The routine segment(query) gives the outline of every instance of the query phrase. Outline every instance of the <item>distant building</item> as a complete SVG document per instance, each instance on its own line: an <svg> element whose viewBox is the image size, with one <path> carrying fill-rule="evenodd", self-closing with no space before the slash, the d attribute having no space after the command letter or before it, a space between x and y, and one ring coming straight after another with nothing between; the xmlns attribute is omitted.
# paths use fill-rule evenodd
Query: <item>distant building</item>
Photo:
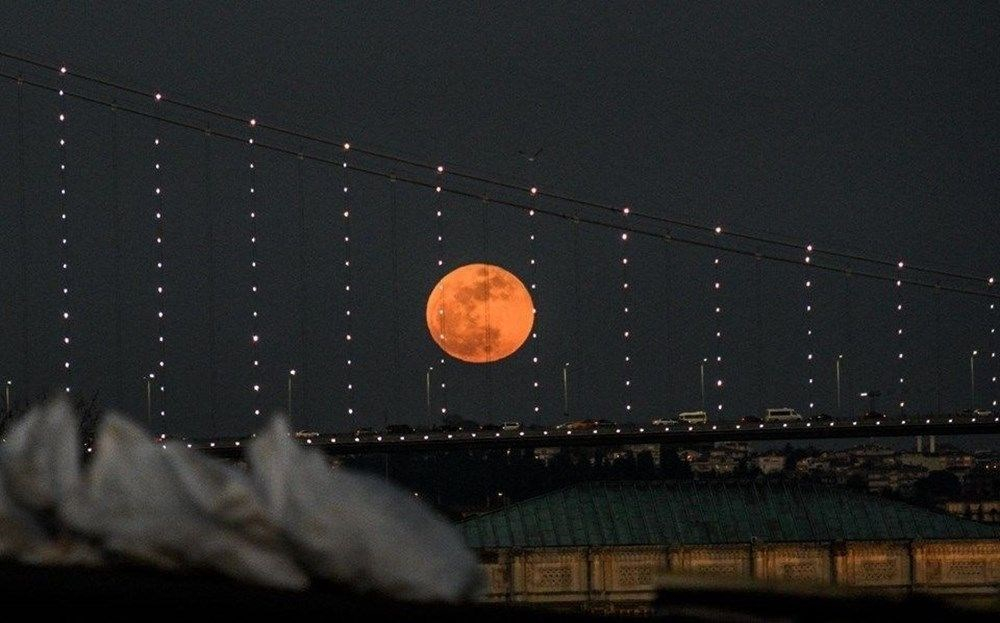
<svg viewBox="0 0 1000 623"><path fill-rule="evenodd" d="M541 447L533 449L533 457L537 460L543 461L546 465L560 452L560 448L556 447Z"/></svg>
<svg viewBox="0 0 1000 623"><path fill-rule="evenodd" d="M986 501L955 501L947 502L942 505L943 510L951 514L976 521L988 523L1000 523L1000 500L990 500Z"/></svg>
<svg viewBox="0 0 1000 623"><path fill-rule="evenodd" d="M589 483L572 486L467 520L461 526L468 544L479 552L488 580L488 601L547 603L606 611L641 609L652 601L659 577L664 573L709 574L715 577L758 578L773 581L799 581L905 592L916 590L961 595L997 595L1000 578L1000 526L985 525L849 489L799 484L760 482L684 482Z"/></svg>
<svg viewBox="0 0 1000 623"><path fill-rule="evenodd" d="M754 464L761 473L768 474L784 471L786 463L786 458L784 454L771 453L758 456L754 458Z"/></svg>

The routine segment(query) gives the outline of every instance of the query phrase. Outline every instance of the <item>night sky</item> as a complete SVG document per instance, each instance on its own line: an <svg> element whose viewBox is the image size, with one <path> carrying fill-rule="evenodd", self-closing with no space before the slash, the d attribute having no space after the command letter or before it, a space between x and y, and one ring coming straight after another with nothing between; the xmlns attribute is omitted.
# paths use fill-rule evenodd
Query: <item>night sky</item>
<svg viewBox="0 0 1000 623"><path fill-rule="evenodd" d="M0 48L237 115L431 163L645 213L960 273L1000 276L997 226L1000 189L1000 78L997 5L650 3L395 4L370 2L307 7L300 3L65 3L7 2L0 23ZM729 420L773 405L835 414L834 360L843 354L843 415L865 409L858 391L880 389L882 411L960 409L972 404L968 355L977 348L976 401L987 406L998 393L990 330L1000 319L981 298L840 275L635 235L623 250L620 232L443 193L380 177L350 172L352 300L345 296L344 168L256 149L255 158L262 406L268 413L285 405L287 370L296 368L292 411L297 428L336 430L388 422L426 423L425 372L433 364L433 407L480 420L518 420L563 421L562 369L568 362L571 416L643 420L700 407L699 361L723 356L723 366L708 366L708 408ZM65 100L74 389L136 415L145 414L145 377L156 363L153 136L161 136L167 355L160 430L184 435L241 434L261 426L252 409L248 147L242 144L74 99ZM0 376L13 380L16 400L62 386L57 96L23 85L23 124L18 124L18 86L0 78ZM530 281L534 256L538 338L496 366L441 362L423 321L426 296L444 271L469 262L493 262ZM250 128L66 77L65 89L244 137ZM531 205L531 197L348 152L352 165ZM257 140L340 162L344 151L260 130ZM617 223L622 217L542 197L537 208ZM61 84L56 74L0 58L0 71L50 85ZM629 320L622 314L622 254L628 255ZM674 228L679 237L736 244ZM28 236L19 233L23 183ZM862 263L821 260L832 266L863 271ZM27 260L29 288L23 292L20 266ZM741 248L770 253L766 245L742 242ZM907 272L904 276L933 283L938 277Z"/></svg>

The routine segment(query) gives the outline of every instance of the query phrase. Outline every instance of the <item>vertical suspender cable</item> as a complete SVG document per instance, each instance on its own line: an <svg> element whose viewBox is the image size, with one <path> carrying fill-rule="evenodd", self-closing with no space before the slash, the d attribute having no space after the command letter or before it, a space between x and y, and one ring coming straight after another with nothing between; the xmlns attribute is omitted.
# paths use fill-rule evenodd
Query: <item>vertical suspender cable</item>
<svg viewBox="0 0 1000 623"><path fill-rule="evenodd" d="M355 409L354 362L353 354L352 329L353 325L352 312L353 294L351 289L353 274L351 246L351 213L350 170L347 160L347 154L350 149L350 143L345 143L343 147L344 151L343 172L343 210L344 272L344 303L345 353L346 399L348 419L356 424Z"/></svg>
<svg viewBox="0 0 1000 623"><path fill-rule="evenodd" d="M392 383L391 402L391 410L395 418L400 401L400 384L401 370L400 347L399 299L400 293L399 288L398 245L398 185L394 173L389 178L391 190L391 234L390 238L392 271L392 312L394 369L388 380Z"/></svg>
<svg viewBox="0 0 1000 623"><path fill-rule="evenodd" d="M444 225L443 221L444 209L442 193L443 188L439 183L435 188L435 202L434 209L436 230L437 254L436 264L437 270L443 272L445 248L444 243ZM447 414L448 404L448 396L447 391L448 387L446 359L442 356L439 360L440 367L438 373L440 380L441 398L442 402L440 410L442 418ZM443 308L438 310L443 322ZM439 170L439 175L444 171Z"/></svg>
<svg viewBox="0 0 1000 623"><path fill-rule="evenodd" d="M215 238L216 212L213 202L212 183L212 164L211 129L206 129L203 138L204 182L204 191L205 211L207 223L207 254L208 258L207 281L209 293L209 299L207 308L208 320L208 355L210 372L209 383L209 420L213 434L218 436L217 415L217 395L218 373L216 362L216 274Z"/></svg>
<svg viewBox="0 0 1000 623"><path fill-rule="evenodd" d="M19 243L21 279L21 298L20 302L21 322L21 375L19 388L26 399L30 396L29 380L30 376L29 368L32 358L29 305L28 252L28 243L29 239L27 220L25 152L23 91L23 81L19 78L17 82L17 114L18 136L18 184L19 226L20 238Z"/></svg>
<svg viewBox="0 0 1000 623"><path fill-rule="evenodd" d="M124 240L123 225L124 217L121 199L121 181L119 167L119 114L116 106L111 106L112 126L111 130L112 152L111 156L114 212L115 278L114 302L115 310L115 393L116 407L125 409L124 350L124 298L123 294L124 266Z"/></svg>
<svg viewBox="0 0 1000 623"><path fill-rule="evenodd" d="M251 129L247 144L249 191L247 202L249 221L250 245L249 244L250 310L251 333L250 340L251 362L251 385L252 413L255 419L261 415L261 400L260 345L258 295L259 287L257 279L257 238L256 165L254 153L254 134L253 129L256 125L256 120L250 119L250 125Z"/></svg>
<svg viewBox="0 0 1000 623"><path fill-rule="evenodd" d="M304 159L300 150L296 165L296 200L298 204L298 274L299 287L298 316L298 347L289 368L290 376L298 367L300 381L298 387L299 396L298 401L300 418L305 412L304 408L307 404L307 387L310 381L309 348L307 324L307 262L308 230L306 224L306 210L303 173ZM289 413L290 419L293 414Z"/></svg>
<svg viewBox="0 0 1000 623"><path fill-rule="evenodd" d="M62 297L62 331L64 383L65 394L70 394L72 388L71 351L71 316L69 308L70 301L69 288L69 268L70 264L69 241L69 211L67 195L66 164L66 138L65 125L67 117L65 111L65 93L60 79L60 88L58 92L58 138L60 217L61 224L60 257L60 281ZM60 70L60 78L66 74L67 69L63 66Z"/></svg>

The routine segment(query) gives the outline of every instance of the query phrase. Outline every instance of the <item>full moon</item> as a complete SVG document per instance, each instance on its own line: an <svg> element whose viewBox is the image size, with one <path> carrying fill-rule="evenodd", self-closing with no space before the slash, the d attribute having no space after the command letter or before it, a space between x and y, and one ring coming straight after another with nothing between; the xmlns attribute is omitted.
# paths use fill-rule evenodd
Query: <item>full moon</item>
<svg viewBox="0 0 1000 623"><path fill-rule="evenodd" d="M429 296L426 309L426 318L429 331L433 339L446 353L460 360L471 363L491 363L511 355L521 347L530 333L534 318L534 307L529 291L515 275L495 265L477 263L461 266L444 276L435 286Z"/></svg>

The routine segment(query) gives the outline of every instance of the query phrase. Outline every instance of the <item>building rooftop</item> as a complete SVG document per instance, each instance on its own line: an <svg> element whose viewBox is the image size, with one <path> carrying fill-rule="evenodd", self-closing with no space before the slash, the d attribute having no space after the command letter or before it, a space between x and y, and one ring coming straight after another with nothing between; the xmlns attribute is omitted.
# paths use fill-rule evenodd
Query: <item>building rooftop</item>
<svg viewBox="0 0 1000 623"><path fill-rule="evenodd" d="M679 545L747 543L754 539L765 542L787 542L853 540L972 539L1000 539L1000 528L954 517L887 498L845 488L782 482L757 482L637 481L633 482L601 482L577 484L467 520L460 525L470 546L476 548L543 547L634 545Z"/></svg>

